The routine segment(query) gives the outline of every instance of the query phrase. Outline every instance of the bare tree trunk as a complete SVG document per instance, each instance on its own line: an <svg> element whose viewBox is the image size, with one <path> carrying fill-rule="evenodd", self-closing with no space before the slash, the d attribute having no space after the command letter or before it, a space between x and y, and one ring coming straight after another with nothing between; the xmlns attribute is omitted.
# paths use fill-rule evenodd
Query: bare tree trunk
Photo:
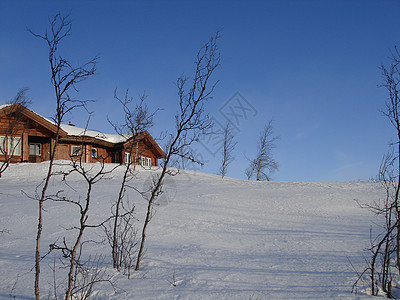
<svg viewBox="0 0 400 300"><path fill-rule="evenodd" d="M152 191L151 196L149 200L147 209L146 216L142 230L141 236L141 240L140 244L137 258L136 262L135 271L137 271L140 269L140 265L143 254L145 241L146 237L146 232L147 228L152 216L152 209L153 203L156 198L159 191L162 185L162 182L166 173L167 169L167 164L164 164L163 170L158 180L156 185Z"/></svg>
<svg viewBox="0 0 400 300"><path fill-rule="evenodd" d="M275 141L280 138L273 135L272 119L264 128L260 134L257 146L257 154L255 158L251 160L249 160L250 164L245 173L250 180L254 174L257 181L264 180L270 180L270 175L268 174L278 170L278 163L274 159L272 155L272 149L276 148Z"/></svg>
<svg viewBox="0 0 400 300"><path fill-rule="evenodd" d="M86 222L88 217L87 213L88 214L90 203L92 187L93 182L90 180L87 181L88 185L87 192L85 201L85 205L83 210L81 210L79 231L73 247L71 253L69 269L68 278L68 283L65 300L72 299L72 291L74 287L74 277L76 262L76 257L79 245L80 247L82 237L86 227Z"/></svg>
<svg viewBox="0 0 400 300"><path fill-rule="evenodd" d="M238 143L234 141L234 137L232 128L229 122L225 125L225 126L223 130L223 138L222 157L222 161L221 166L219 172L223 179L227 173L227 169L230 164L234 159L232 153L237 144Z"/></svg>
<svg viewBox="0 0 400 300"><path fill-rule="evenodd" d="M393 150L383 157L379 172L379 180L385 191L386 195L383 204L375 203L371 205L363 205L362 207L367 208L375 214L384 218L384 223L381 227L383 228L383 232L375 237L371 237L371 244L369 250L371 253L371 260L367 268L362 272L357 281L357 283L366 272L370 273L370 278L371 295L378 295L379 288L384 292L388 298L392 298L392 281L393 267L397 268L397 241L399 222L396 204L397 200L397 182L396 184L397 176L393 172L393 157L397 156Z"/></svg>
<svg viewBox="0 0 400 300"><path fill-rule="evenodd" d="M398 163L398 173L396 185L395 200L395 205L397 220L398 220L397 225L396 245L395 250L396 248L396 253L397 261L396 261L399 274L400 274L400 206L399 202L400 190L400 126L399 122L400 120L398 117L397 126L398 148L398 153L397 157Z"/></svg>
<svg viewBox="0 0 400 300"><path fill-rule="evenodd" d="M46 199L46 194L48 187L49 182L52 175L55 154L56 152L56 147L58 143L59 136L60 124L58 124L57 129L56 137L53 149L51 149L51 153L50 157L49 166L40 197L38 200L39 205L38 206L38 225L36 238L35 257L35 281L34 285L35 291L35 295L36 299L40 299L40 291L39 287L40 275L40 259L41 261L40 252L40 244L43 226L43 206Z"/></svg>
<svg viewBox="0 0 400 300"><path fill-rule="evenodd" d="M140 134L148 130L153 124L153 119L157 111L153 112L150 112L148 107L143 103L146 98L145 93L140 97L140 101L132 108L129 106L132 104L133 98L128 96L128 90L126 90L125 97L121 100L117 95L117 89L114 92L114 98L118 100L122 105L125 123L119 126L109 120L115 131L123 137L124 137L128 143L130 140L129 148L125 150L129 153L130 157L129 161L125 163L125 169L117 199L115 203L114 221L111 240L112 245L113 267L119 270L123 261L127 259L120 257L124 255L129 257L133 254L129 252L133 249L128 249L128 252L123 251L120 247L123 241L119 241L119 232L121 232L119 221L121 217L121 207L123 203L124 194L126 189L130 174L130 168L133 162L135 171L136 163L138 162ZM134 206L131 211L125 212L125 214L133 214ZM133 218L128 218L129 220L133 220ZM129 225L128 228L132 228Z"/></svg>
<svg viewBox="0 0 400 300"><path fill-rule="evenodd" d="M36 238L35 257L35 285L34 283L35 297L38 300L40 297L39 283L40 277L40 244L43 226L43 205L46 199L46 194L49 182L52 175L53 164L60 133L60 127L65 115L76 107L85 106L86 101L79 101L71 99L68 93L71 87L75 89L76 84L86 79L95 73L95 68L98 58L96 57L83 65L76 67L72 67L68 61L59 56L57 50L61 41L70 34L71 28L71 23L68 16L62 16L58 13L50 21L50 34L46 32L42 35L34 33L31 29L27 29L32 35L45 41L48 48L48 56L51 72L51 81L55 92L56 102L56 113L53 119L57 127L54 146L51 150L50 160L47 175L44 182L41 194L37 196L38 200L38 225Z"/></svg>
<svg viewBox="0 0 400 300"><path fill-rule="evenodd" d="M119 270L120 266L118 262L119 262L118 251L118 219L119 221L121 203L123 199L124 195L125 185L129 171L129 164L125 169L120 189L117 200L115 204L116 208L115 209L114 223L113 230L112 251L113 261L113 267L118 270Z"/></svg>
<svg viewBox="0 0 400 300"><path fill-rule="evenodd" d="M257 164L257 168L256 181L260 181L262 169L262 159L264 155L264 151L265 149L264 144L265 146L265 140L262 141L263 145L262 148L259 150L261 150L258 160Z"/></svg>
<svg viewBox="0 0 400 300"><path fill-rule="evenodd" d="M69 262L68 266L67 285L65 295L65 300L70 300L74 298L74 294L86 287L78 286L77 277L79 274L78 267L82 267L82 264L80 260L83 244L82 240L84 233L87 228L95 228L103 226L110 218L97 225L88 225L89 212L92 196L93 186L104 178L108 174L112 173L116 167L111 168L111 170L106 171L104 162L105 158L100 163L100 168L95 171L94 167L86 171L84 162L84 155L83 151L77 162L76 157L71 160L72 169L68 171L58 173L63 176L63 180L67 181L69 174L76 173L80 174L87 185L85 199L82 201L79 196L76 200L60 195L61 191L58 192L50 198L54 201L70 203L77 206L80 212L79 219L79 225L71 228L71 229L79 231L73 242L72 249L69 245L64 237L62 246L55 244L50 245L50 250L61 250L65 258L68 258ZM90 290L87 292L90 294Z"/></svg>
<svg viewBox="0 0 400 300"><path fill-rule="evenodd" d="M392 52L391 63L389 67L382 65L380 67L384 80L383 84L381 86L386 88L389 94L388 99L386 102L386 109L382 112L389 120L395 129L397 138L397 153L395 159L397 162L397 169L396 184L394 204L397 220L400 220L400 205L399 201L400 193L400 76L400 53L397 47L395 46ZM396 244L397 268L400 274L400 223L398 221L396 239Z"/></svg>

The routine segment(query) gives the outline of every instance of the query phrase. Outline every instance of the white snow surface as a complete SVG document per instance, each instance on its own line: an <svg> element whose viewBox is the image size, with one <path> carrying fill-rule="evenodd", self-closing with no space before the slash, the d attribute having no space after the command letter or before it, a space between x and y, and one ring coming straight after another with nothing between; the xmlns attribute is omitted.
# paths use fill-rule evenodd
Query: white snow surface
<svg viewBox="0 0 400 300"><path fill-rule="evenodd" d="M112 269L110 248L107 244L87 243L83 249L83 257L103 255L105 259L101 266L109 274L113 275L118 287L116 293L106 282L95 285L92 299L338 299L354 299L371 298L364 294L351 294L352 285L357 277L355 270L360 271L364 266L364 250L369 244L369 232L371 223L377 220L366 210L360 208L356 201L369 204L385 195L379 183L371 182L320 183L312 182L252 182L187 171L166 179L167 191L162 197L147 231L146 252L140 272L132 271L130 279ZM6 230L0 237L0 298L33 299L35 237L37 228L38 203L26 195L34 196L35 189L44 177L48 162L37 164L12 164L0 179L0 230ZM45 202L44 227L41 245L41 255L46 254L50 244L65 239L70 244L77 231L66 229L78 224L77 205L49 201ZM94 185L88 224L98 224L109 216L112 201L116 198L123 171L121 166L105 179ZM61 253L53 252L41 261L41 293L43 298L52 297L53 264L56 263L57 292L62 299L65 288L65 269L60 268L58 258ZM69 176L68 186L57 177L52 178L49 193L63 189L63 194L72 199L84 199L85 183L78 174ZM141 226L145 215L146 202L134 190L127 191L127 196L136 206L137 227ZM132 184L141 189L158 170L146 170L140 169ZM103 241L103 230L87 228L83 240ZM87 164L87 168L97 168L98 164ZM70 168L58 165L56 169Z"/></svg>

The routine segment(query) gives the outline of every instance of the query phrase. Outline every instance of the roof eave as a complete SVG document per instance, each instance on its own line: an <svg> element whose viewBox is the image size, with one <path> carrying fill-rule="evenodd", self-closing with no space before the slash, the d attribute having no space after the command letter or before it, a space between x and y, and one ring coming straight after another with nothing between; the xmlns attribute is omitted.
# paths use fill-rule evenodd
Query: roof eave
<svg viewBox="0 0 400 300"><path fill-rule="evenodd" d="M33 120L34 121L55 134L57 133L57 129L59 129L58 133L60 137L64 137L67 136L67 133L56 125L51 122L47 120L43 117L39 115L18 103L5 107L0 110L0 116L2 116L17 112L18 112L22 114L26 117Z"/></svg>

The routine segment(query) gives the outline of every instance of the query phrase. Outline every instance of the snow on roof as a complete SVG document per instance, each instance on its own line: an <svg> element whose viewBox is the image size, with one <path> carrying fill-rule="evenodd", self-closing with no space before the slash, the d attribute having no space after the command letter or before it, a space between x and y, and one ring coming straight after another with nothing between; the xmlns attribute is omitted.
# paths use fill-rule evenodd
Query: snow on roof
<svg viewBox="0 0 400 300"><path fill-rule="evenodd" d="M61 129L65 131L70 136L86 136L95 138L109 142L114 143L118 143L126 141L129 137L130 136L125 137L117 134L107 134L97 131L84 129L71 125L61 124Z"/></svg>
<svg viewBox="0 0 400 300"><path fill-rule="evenodd" d="M10 104L2 104L4 105L0 105L0 110L6 107L12 105Z"/></svg>
<svg viewBox="0 0 400 300"><path fill-rule="evenodd" d="M118 134L106 134L98 131L83 129L85 128L81 128L71 125L61 124L61 129L65 131L66 132L68 136L84 136L96 138L107 142L113 143L117 143L124 142L129 139L130 135L122 136ZM44 117L32 111L32 112L50 123L54 125L56 125L54 121ZM13 105L11 104L2 104L4 105L0 105L0 110L8 106Z"/></svg>

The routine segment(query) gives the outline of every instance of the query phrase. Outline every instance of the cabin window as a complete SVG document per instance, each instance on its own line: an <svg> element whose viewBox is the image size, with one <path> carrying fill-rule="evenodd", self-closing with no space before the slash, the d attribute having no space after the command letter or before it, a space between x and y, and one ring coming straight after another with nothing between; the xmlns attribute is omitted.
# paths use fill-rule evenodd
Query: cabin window
<svg viewBox="0 0 400 300"><path fill-rule="evenodd" d="M152 166L151 159L152 158L144 157L140 157L140 162L141 166L146 167L150 167Z"/></svg>
<svg viewBox="0 0 400 300"><path fill-rule="evenodd" d="M0 136L0 153L4 155L6 152L6 140L5 136Z"/></svg>
<svg viewBox="0 0 400 300"><path fill-rule="evenodd" d="M131 158L130 160L131 154L126 152L125 153L125 163L127 164L131 162Z"/></svg>
<svg viewBox="0 0 400 300"><path fill-rule="evenodd" d="M30 143L29 146L29 155L36 156L41 156L42 154L42 145L39 143Z"/></svg>
<svg viewBox="0 0 400 300"><path fill-rule="evenodd" d="M92 148L92 158L97 158L97 148Z"/></svg>
<svg viewBox="0 0 400 300"><path fill-rule="evenodd" d="M8 140L8 155L12 155L19 156L21 155L21 138L19 137L9 137Z"/></svg>
<svg viewBox="0 0 400 300"><path fill-rule="evenodd" d="M82 154L81 149L81 147L79 146L71 146L71 156L80 156Z"/></svg>

